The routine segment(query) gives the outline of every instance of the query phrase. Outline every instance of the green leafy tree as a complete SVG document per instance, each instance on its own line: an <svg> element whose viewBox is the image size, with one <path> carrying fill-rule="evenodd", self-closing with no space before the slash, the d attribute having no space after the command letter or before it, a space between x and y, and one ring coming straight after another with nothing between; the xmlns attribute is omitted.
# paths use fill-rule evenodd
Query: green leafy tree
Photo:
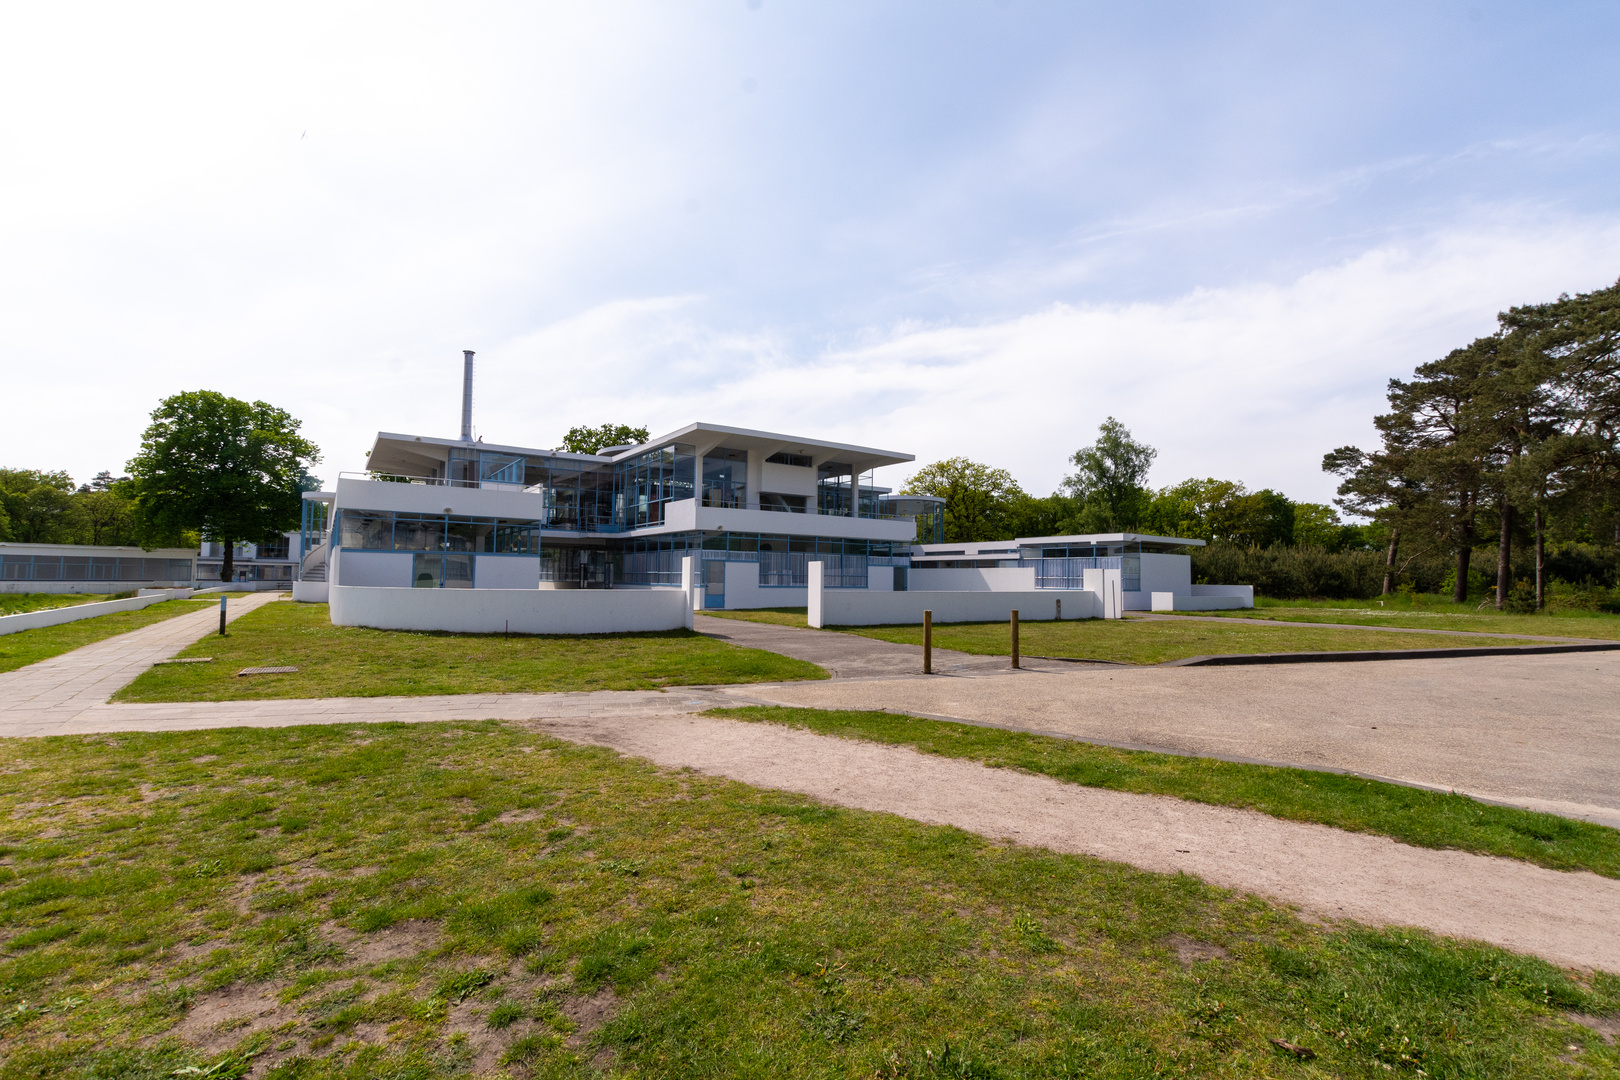
<svg viewBox="0 0 1620 1080"><path fill-rule="evenodd" d="M648 428L616 424L603 424L597 427L579 426L571 428L565 436L561 450L574 453L595 454L608 447L640 444L650 439Z"/></svg>
<svg viewBox="0 0 1620 1080"><path fill-rule="evenodd" d="M1064 491L1083 506L1076 523L1084 532L1116 532L1136 527L1145 516L1151 496L1145 485L1148 473L1157 453L1155 449L1135 441L1124 425L1111 416L1100 425L1097 443L1079 449L1069 460L1078 470L1064 480Z"/></svg>
<svg viewBox="0 0 1620 1080"><path fill-rule="evenodd" d="M72 543L76 520L73 498L74 486L71 477L65 472L45 472L27 469L0 469L0 503L8 523L9 539L24 543Z"/></svg>
<svg viewBox="0 0 1620 1080"><path fill-rule="evenodd" d="M1216 541L1215 524L1222 516L1222 508L1231 501L1249 493L1243 482L1204 478L1192 478L1162 489L1152 496L1142 522L1145 529L1153 534Z"/></svg>
<svg viewBox="0 0 1620 1080"><path fill-rule="evenodd" d="M956 543L1008 539L1015 535L1012 529L1015 508L1028 498L1008 472L960 456L928 465L912 476L901 490L902 494L935 496L944 499L944 543Z"/></svg>
<svg viewBox="0 0 1620 1080"><path fill-rule="evenodd" d="M133 505L127 493L128 477L113 478L109 471L103 470L90 483L81 486L74 498L78 513L80 542L96 545L126 545L135 542Z"/></svg>
<svg viewBox="0 0 1620 1080"><path fill-rule="evenodd" d="M180 393L164 400L153 413L138 455L128 463L137 527L146 547L179 541L191 530L223 545L222 582L234 577L233 546L239 542L258 542L299 526L301 506L300 482L308 465L321 460L316 446L298 434L300 423L283 410L261 401L249 403L210 391Z"/></svg>

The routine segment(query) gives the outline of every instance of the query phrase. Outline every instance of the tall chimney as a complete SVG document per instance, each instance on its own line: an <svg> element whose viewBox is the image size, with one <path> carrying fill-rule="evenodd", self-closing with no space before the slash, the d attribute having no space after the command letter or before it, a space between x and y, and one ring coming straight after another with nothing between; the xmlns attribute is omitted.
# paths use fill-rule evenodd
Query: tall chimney
<svg viewBox="0 0 1620 1080"><path fill-rule="evenodd" d="M470 442L472 438L472 426L473 374L475 352L471 350L464 350L464 381L460 440Z"/></svg>

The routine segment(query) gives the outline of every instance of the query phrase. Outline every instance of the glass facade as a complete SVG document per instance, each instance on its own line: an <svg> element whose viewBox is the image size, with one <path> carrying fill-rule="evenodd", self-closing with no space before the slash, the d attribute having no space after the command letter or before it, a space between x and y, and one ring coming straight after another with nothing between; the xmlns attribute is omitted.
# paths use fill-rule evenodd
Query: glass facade
<svg viewBox="0 0 1620 1080"><path fill-rule="evenodd" d="M364 550L531 555L540 555L540 525L539 521L396 513L347 508L340 513L337 543L339 547Z"/></svg>
<svg viewBox="0 0 1620 1080"><path fill-rule="evenodd" d="M747 504L747 451L724 448L717 448L706 453L703 458L703 506L726 508L746 508Z"/></svg>
<svg viewBox="0 0 1620 1080"><path fill-rule="evenodd" d="M694 498L695 448L687 445L674 444L641 454L619 465L615 473L622 478L624 511L619 520L628 528L637 528L663 524L668 503Z"/></svg>
<svg viewBox="0 0 1620 1080"><path fill-rule="evenodd" d="M24 555L0 554L0 580L27 581L186 582L193 581L193 562L185 559L142 558L54 555Z"/></svg>

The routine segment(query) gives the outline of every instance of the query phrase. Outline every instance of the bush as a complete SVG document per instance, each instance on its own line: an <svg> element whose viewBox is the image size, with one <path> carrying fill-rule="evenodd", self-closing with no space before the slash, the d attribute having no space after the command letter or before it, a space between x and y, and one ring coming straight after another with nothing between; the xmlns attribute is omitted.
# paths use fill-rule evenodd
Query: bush
<svg viewBox="0 0 1620 1080"><path fill-rule="evenodd" d="M1192 551L1192 571L1194 583L1253 584L1257 595L1278 599L1320 598L1325 599L1368 599L1381 595L1385 554L1380 551L1350 551L1330 552L1318 547L1243 547L1231 544L1215 543ZM1409 584L1419 593L1439 592L1454 564L1447 558L1419 557L1406 564L1404 573L1397 575L1397 584Z"/></svg>

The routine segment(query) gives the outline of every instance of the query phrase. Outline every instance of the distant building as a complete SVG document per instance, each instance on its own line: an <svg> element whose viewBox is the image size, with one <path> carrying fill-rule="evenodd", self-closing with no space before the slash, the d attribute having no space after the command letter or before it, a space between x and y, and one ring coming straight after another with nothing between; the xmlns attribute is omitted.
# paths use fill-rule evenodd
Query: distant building
<svg viewBox="0 0 1620 1080"><path fill-rule="evenodd" d="M157 549L149 552L138 547L118 546L0 543L0 592L105 593L123 592L146 587L181 587L195 584L197 553L188 549Z"/></svg>
<svg viewBox="0 0 1620 1080"><path fill-rule="evenodd" d="M233 552L233 583L257 583L261 588L281 587L290 588L297 577L300 533L295 530L263 543L236 543ZM203 542L197 556L197 573L200 581L217 583L223 563L223 545L215 541Z"/></svg>

